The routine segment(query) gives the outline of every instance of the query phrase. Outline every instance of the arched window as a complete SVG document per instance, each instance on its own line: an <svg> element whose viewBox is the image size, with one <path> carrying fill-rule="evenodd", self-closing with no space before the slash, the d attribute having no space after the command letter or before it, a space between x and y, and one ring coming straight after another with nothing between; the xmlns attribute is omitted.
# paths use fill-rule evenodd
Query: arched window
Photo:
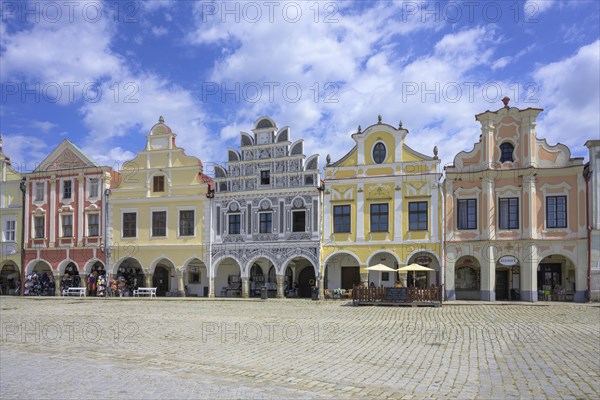
<svg viewBox="0 0 600 400"><path fill-rule="evenodd" d="M507 142L500 144L500 149L501 153L500 162L503 163L508 161L513 162L514 160L513 156L514 146L511 144Z"/></svg>
<svg viewBox="0 0 600 400"><path fill-rule="evenodd" d="M384 162L386 157L386 149L384 144L380 142L376 144L375 145L373 149L373 158L375 162L375 163L380 164Z"/></svg>

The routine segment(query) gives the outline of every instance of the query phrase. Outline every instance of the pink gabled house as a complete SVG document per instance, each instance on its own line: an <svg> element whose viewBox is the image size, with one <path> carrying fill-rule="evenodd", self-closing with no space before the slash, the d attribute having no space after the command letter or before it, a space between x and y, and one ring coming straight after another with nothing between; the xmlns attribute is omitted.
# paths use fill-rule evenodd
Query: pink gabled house
<svg viewBox="0 0 600 400"><path fill-rule="evenodd" d="M561 144L551 145L536 136L536 119L543 110L538 108L520 109L508 106L509 98L504 98L505 106L495 111L489 111L476 115L476 120L482 125L480 139L471 151L461 152L455 156L453 163L445 167L446 177L444 186L445 214L446 295L449 300L471 299L491 301L500 300L536 301L540 300L585 301L588 287L586 213L586 183L583 176L583 158L571 158L568 147Z"/></svg>
<svg viewBox="0 0 600 400"><path fill-rule="evenodd" d="M59 293L61 280L65 274L80 276L81 286L86 282L87 275L94 270L105 270L105 258L104 239L105 225L104 190L109 188L115 174L110 167L99 166L91 160L76 146L68 140L64 140L30 173L26 174L26 197L24 207L25 218L24 273L28 275L34 273L41 275L45 273L49 278L54 280L56 293Z"/></svg>

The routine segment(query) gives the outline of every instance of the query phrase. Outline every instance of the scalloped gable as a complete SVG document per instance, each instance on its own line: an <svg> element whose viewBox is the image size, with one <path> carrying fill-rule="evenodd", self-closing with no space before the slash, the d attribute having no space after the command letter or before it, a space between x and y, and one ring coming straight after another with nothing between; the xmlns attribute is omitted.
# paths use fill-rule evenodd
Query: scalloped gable
<svg viewBox="0 0 600 400"><path fill-rule="evenodd" d="M78 168L95 167L99 167L99 165L97 164L88 157L74 144L70 140L65 139L46 157L34 171L37 172Z"/></svg>

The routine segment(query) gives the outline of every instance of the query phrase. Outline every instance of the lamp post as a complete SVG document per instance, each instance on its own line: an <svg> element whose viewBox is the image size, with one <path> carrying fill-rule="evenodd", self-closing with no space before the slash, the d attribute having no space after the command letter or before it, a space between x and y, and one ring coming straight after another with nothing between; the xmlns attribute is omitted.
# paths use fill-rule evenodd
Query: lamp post
<svg viewBox="0 0 600 400"><path fill-rule="evenodd" d="M20 189L22 193L22 207L21 236L21 279L20 296L24 296L25 264L24 266L25 258L25 211L26 191L27 185L25 176L23 177L20 183Z"/></svg>

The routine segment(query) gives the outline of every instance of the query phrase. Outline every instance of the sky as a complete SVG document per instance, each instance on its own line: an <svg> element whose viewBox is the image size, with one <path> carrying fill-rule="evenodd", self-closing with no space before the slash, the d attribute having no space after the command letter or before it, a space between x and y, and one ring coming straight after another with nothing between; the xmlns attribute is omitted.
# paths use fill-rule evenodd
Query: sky
<svg viewBox="0 0 600 400"><path fill-rule="evenodd" d="M161 115L177 135L177 145L202 160L207 173L211 174L211 165L227 161L227 147L239 148L239 132L250 132L256 120L265 114L273 118L279 127L290 126L292 140L305 139L305 155L319 154L322 167L328 153L335 162L355 145L350 134L375 123L380 113L384 123L409 129L406 145L429 156L436 145L443 165L450 164L457 152L471 149L480 136L480 126L473 116L484 111L500 109L503 96L511 97L511 106L544 108L536 126L537 137L569 145L573 156L588 157L584 142L600 137L600 2L583 0L426 2L422 1L271 1L150 1L0 1L0 128L5 150L18 170L30 171L64 139L69 139L97 163L118 169L145 147L147 133Z"/></svg>

